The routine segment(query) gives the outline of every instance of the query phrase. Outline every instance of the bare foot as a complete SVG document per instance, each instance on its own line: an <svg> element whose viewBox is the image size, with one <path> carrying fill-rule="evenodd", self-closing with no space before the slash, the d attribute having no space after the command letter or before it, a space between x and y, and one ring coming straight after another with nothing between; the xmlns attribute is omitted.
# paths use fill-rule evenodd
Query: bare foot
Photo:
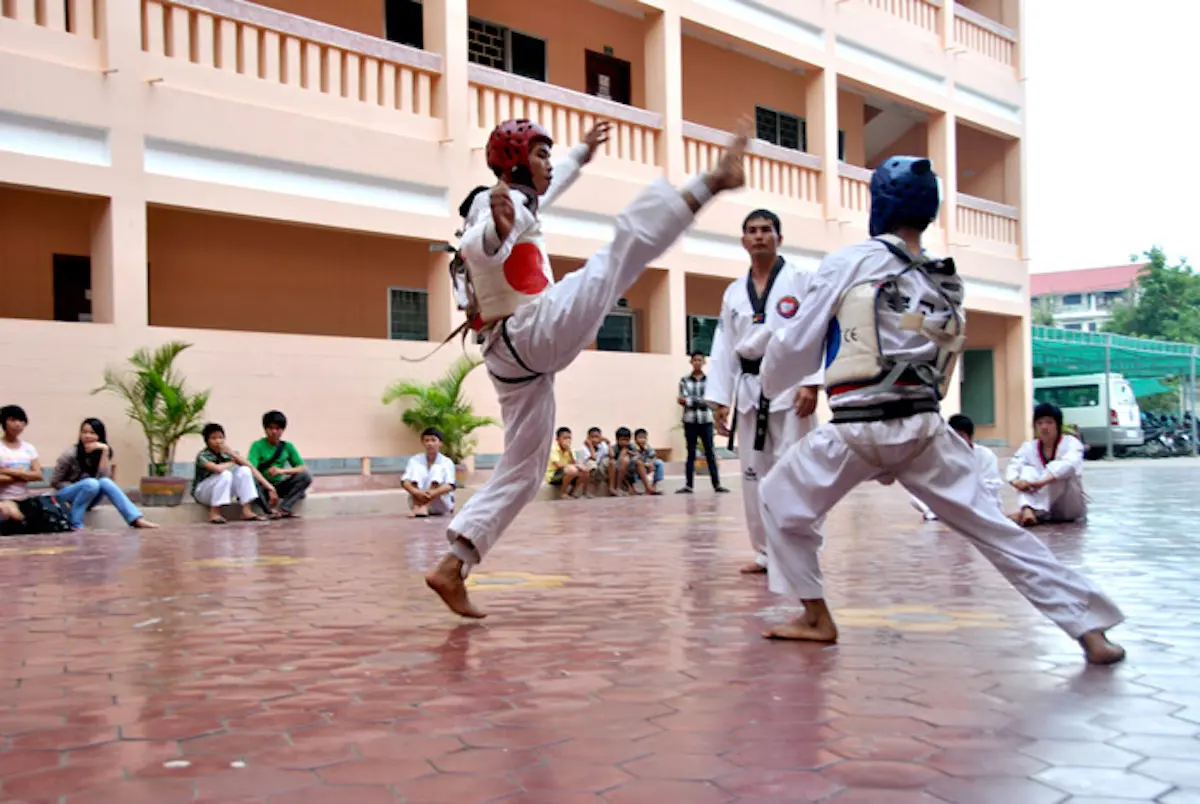
<svg viewBox="0 0 1200 804"><path fill-rule="evenodd" d="M825 643L836 643L838 635L836 627L831 619L827 619L811 624L806 617L801 617L788 624L772 627L763 634L765 638L775 640L802 641L809 641Z"/></svg>
<svg viewBox="0 0 1200 804"><path fill-rule="evenodd" d="M449 609L460 616L473 619L481 619L488 616L471 605L462 574L463 562L452 554L448 554L426 577L426 582L430 589L436 592Z"/></svg>
<svg viewBox="0 0 1200 804"><path fill-rule="evenodd" d="M131 526L138 529L158 529L160 526L150 521L143 517L142 517L132 522Z"/></svg>
<svg viewBox="0 0 1200 804"><path fill-rule="evenodd" d="M751 562L740 569L740 574L763 574L767 572L767 568L761 565L757 562Z"/></svg>
<svg viewBox="0 0 1200 804"><path fill-rule="evenodd" d="M1084 650L1086 660L1089 664L1098 665L1109 665L1118 663L1124 660L1126 653L1123 647L1108 640L1104 630L1094 630L1083 635L1079 641Z"/></svg>

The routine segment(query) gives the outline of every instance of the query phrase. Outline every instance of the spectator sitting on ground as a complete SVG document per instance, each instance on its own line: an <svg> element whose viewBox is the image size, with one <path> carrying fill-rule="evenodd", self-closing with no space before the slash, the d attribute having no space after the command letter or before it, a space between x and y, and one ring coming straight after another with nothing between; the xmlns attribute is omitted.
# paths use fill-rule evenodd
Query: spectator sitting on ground
<svg viewBox="0 0 1200 804"><path fill-rule="evenodd" d="M264 500L270 496L270 488L260 487L258 503L271 518L295 518L294 507L305 495L312 482L312 477L302 458L292 443L281 439L287 427L287 417L276 409L263 414L262 421L265 437L254 442L249 449L248 460L273 487L279 500L278 509L271 509Z"/></svg>
<svg viewBox="0 0 1200 804"><path fill-rule="evenodd" d="M116 467L113 450L107 443L106 427L100 419L88 418L81 424L78 441L59 456L51 477L51 486L56 489L59 501L69 505L69 521L75 529L83 529L85 514L101 499L107 497L130 527L150 529L159 527L145 517L113 479Z"/></svg>
<svg viewBox="0 0 1200 804"><path fill-rule="evenodd" d="M613 448L609 463L609 491L614 496L628 496L629 492L633 490L633 484L638 477L639 457L635 444L633 444L631 431L626 427L619 427L615 432L616 443Z"/></svg>
<svg viewBox="0 0 1200 804"><path fill-rule="evenodd" d="M639 460L639 466L645 469L645 473L639 472L647 493L651 495L660 495L656 485L662 482L665 476L665 467L663 461L657 458L655 449L649 445L647 429L639 428L634 433L634 440Z"/></svg>
<svg viewBox="0 0 1200 804"><path fill-rule="evenodd" d="M588 431L587 438L581 451L583 458L583 466L589 471L590 479L586 493L589 497L594 496L590 487L594 485L598 494L605 486L611 454L611 445L608 439L603 436L601 428L592 426Z"/></svg>
<svg viewBox="0 0 1200 804"><path fill-rule="evenodd" d="M28 494L28 483L42 481L43 471L37 450L21 437L28 423L28 418L23 408L16 405L6 405L0 408L0 426L3 430L0 440L0 500L17 501L25 498Z"/></svg>
<svg viewBox="0 0 1200 804"><path fill-rule="evenodd" d="M423 453L410 457L400 483L410 497L410 517L423 518L433 515L438 516L452 513L454 509L453 493L456 487L456 468L454 462L440 451L444 437L441 431L435 427L428 427L422 433Z"/></svg>
<svg viewBox="0 0 1200 804"><path fill-rule="evenodd" d="M271 507L278 503L278 495L273 486L243 457L232 451L226 452L225 431L220 424L208 423L201 432L206 446L196 457L192 491L194 499L200 504L209 507L209 523L219 525L226 524L227 520L222 516L221 508L230 503L235 495L241 504L243 521L265 521L266 517L255 514L250 505L258 498L257 485L267 489Z"/></svg>
<svg viewBox="0 0 1200 804"><path fill-rule="evenodd" d="M571 430L566 427L559 427L556 433L556 439L552 449L546 473L546 481L549 485L559 487L560 491L558 499L565 499L573 494L577 497L582 495L589 474L584 467L578 463L571 446L572 436Z"/></svg>

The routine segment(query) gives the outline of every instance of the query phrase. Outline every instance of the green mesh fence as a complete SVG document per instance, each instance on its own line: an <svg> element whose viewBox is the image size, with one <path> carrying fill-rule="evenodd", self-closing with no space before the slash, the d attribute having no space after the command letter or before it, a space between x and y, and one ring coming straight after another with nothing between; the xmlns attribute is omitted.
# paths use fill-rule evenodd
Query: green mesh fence
<svg viewBox="0 0 1200 804"><path fill-rule="evenodd" d="M1194 359L1200 356L1200 347L1194 345L1038 326L1032 326L1033 373L1035 377L1103 373L1106 367L1105 354L1107 345L1109 352L1109 371L1123 375L1128 380L1156 380L1168 377L1180 377L1190 379Z"/></svg>

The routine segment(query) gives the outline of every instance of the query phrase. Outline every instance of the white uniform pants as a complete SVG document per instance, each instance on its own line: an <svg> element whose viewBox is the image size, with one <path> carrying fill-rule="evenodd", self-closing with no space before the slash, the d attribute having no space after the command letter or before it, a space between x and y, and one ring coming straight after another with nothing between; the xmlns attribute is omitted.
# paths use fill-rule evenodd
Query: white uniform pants
<svg viewBox="0 0 1200 804"><path fill-rule="evenodd" d="M1117 606L1083 575L1063 565L1040 540L1004 517L978 476L977 465L969 445L949 429L938 414L930 413L893 421L821 425L799 444L792 446L761 485L765 521L768 531L769 583L772 591L803 600L824 599L818 553L822 540L814 525L858 484L891 475L928 506L945 523L962 534L1037 608L1074 639L1093 629L1109 629L1125 619Z"/></svg>
<svg viewBox="0 0 1200 804"><path fill-rule="evenodd" d="M454 554L469 566L479 563L524 506L533 500L542 485L553 442L556 410L553 375L569 366L594 340L606 316L651 261L666 251L693 221L693 214L677 190L661 178L650 185L616 218L614 240L595 254L583 266L522 307L504 323L509 342L505 342L498 324L485 347L485 363L498 393L505 436L504 450L489 481L469 500L451 522L447 534ZM519 379L539 374L527 382L506 382L498 378Z"/></svg>
<svg viewBox="0 0 1200 804"><path fill-rule="evenodd" d="M762 516L759 491L761 481L774 467L778 460L791 445L812 430L816 416L810 416L801 421L792 408L769 413L768 436L762 452L754 449L756 419L758 414L757 407L752 407L744 413L738 412L736 443L742 475L742 492L746 522L751 545L756 554L756 562L763 567L767 567L767 535Z"/></svg>
<svg viewBox="0 0 1200 804"><path fill-rule="evenodd" d="M1031 508L1040 519L1055 522L1072 522L1086 517L1087 503L1081 484L1075 478L1065 482L1059 481L1030 492L1018 492L1018 509ZM1021 468L1020 479L1031 482L1039 480L1045 476L1045 470L1034 467L1026 466Z"/></svg>
<svg viewBox="0 0 1200 804"><path fill-rule="evenodd" d="M254 476L249 467L239 465L218 474L209 476L199 483L192 494L199 504L211 507L223 506L230 503L235 496L240 503L247 504L257 499L258 494Z"/></svg>

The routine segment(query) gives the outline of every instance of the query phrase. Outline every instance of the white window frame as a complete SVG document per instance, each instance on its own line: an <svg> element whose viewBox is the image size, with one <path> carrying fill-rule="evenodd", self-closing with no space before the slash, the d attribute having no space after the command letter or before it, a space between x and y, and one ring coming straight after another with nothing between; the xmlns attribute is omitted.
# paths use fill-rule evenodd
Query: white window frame
<svg viewBox="0 0 1200 804"><path fill-rule="evenodd" d="M719 315L714 316L697 314L687 314L685 318L687 322L686 343L689 355L694 351L693 338L691 323L693 319L704 321L713 321L719 323L720 319Z"/></svg>
<svg viewBox="0 0 1200 804"><path fill-rule="evenodd" d="M426 338L424 342L428 342L429 336L429 322L428 318L429 308L429 292L427 288L422 288L406 286L388 286L386 295L387 315L387 329L386 338L390 341L403 341L408 339L401 339L393 338L393 316L392 297L394 291L409 292L423 294L426 299L426 312L427 316L426 329ZM409 341L414 343L423 341Z"/></svg>
<svg viewBox="0 0 1200 804"><path fill-rule="evenodd" d="M796 119L798 123L798 132L799 139L797 151L800 153L807 153L807 126L806 117L790 112L784 111L768 106L760 104L755 104L755 134L757 139L757 114L759 110L770 112L778 116L786 116ZM777 147L791 149L778 143L770 143Z"/></svg>
<svg viewBox="0 0 1200 804"><path fill-rule="evenodd" d="M629 352L610 352L618 354L622 353L629 354L633 354L640 353L641 347L639 336L639 311L628 308L629 307L616 306L605 316L619 316L627 318L632 321L631 339L633 349ZM598 348L598 336L596 351L605 351Z"/></svg>

